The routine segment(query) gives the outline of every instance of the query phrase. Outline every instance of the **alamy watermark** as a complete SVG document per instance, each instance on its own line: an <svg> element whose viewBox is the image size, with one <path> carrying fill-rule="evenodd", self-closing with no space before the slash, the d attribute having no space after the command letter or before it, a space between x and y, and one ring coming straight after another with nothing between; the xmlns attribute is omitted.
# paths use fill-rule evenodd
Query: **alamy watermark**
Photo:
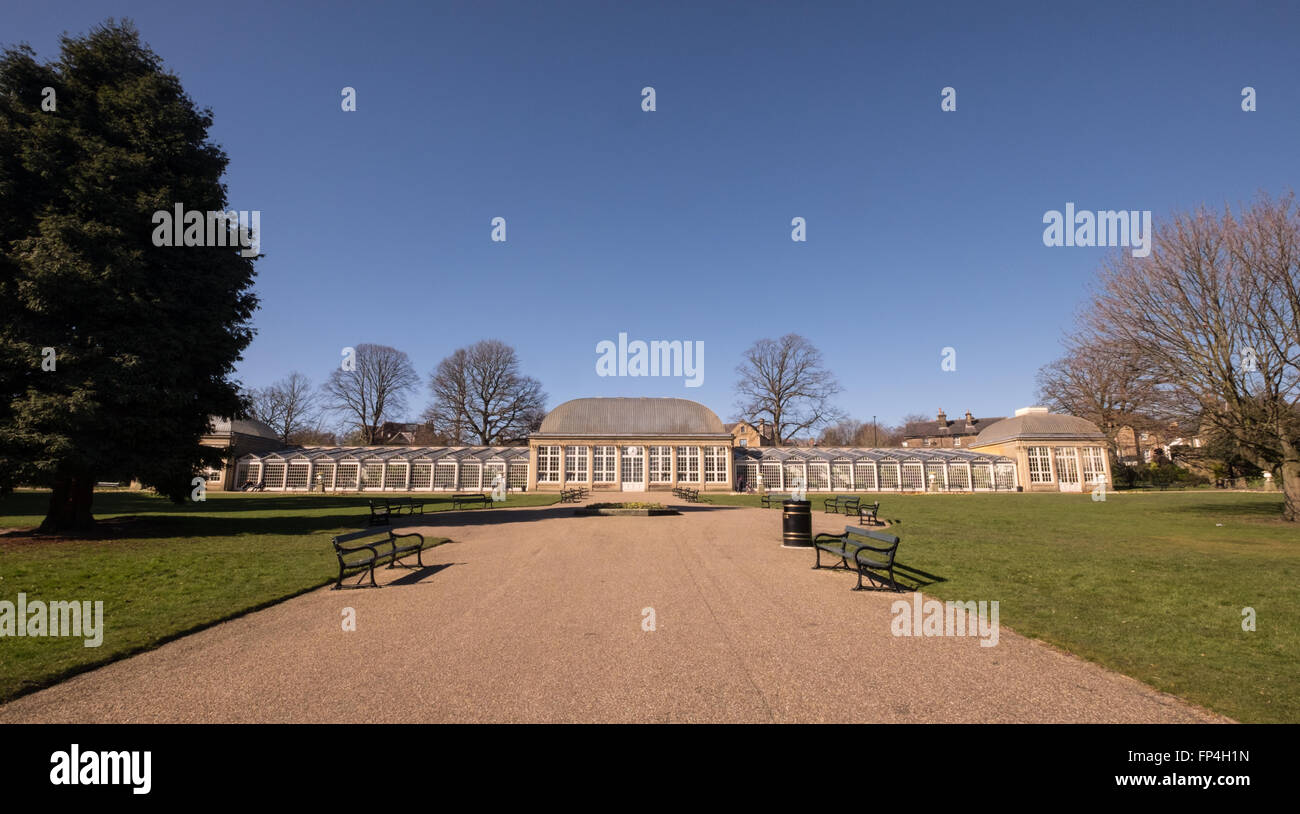
<svg viewBox="0 0 1300 814"><path fill-rule="evenodd" d="M1132 247L1132 255L1137 258L1150 256L1152 233L1151 210L1109 210L1093 212L1085 210L1076 212L1074 202L1067 202L1064 213L1058 210L1048 210L1043 217L1043 223L1048 224L1043 234L1043 245L1051 247L1067 246L1090 247Z"/></svg>
<svg viewBox="0 0 1300 814"><path fill-rule="evenodd" d="M934 599L922 601L922 594L917 592L912 594L912 601L902 600L894 601L891 606L891 633L897 637L952 637L979 636L981 647L992 647L997 645L999 638L999 601L959 602L950 600L945 602Z"/></svg>
<svg viewBox="0 0 1300 814"><path fill-rule="evenodd" d="M244 210L214 211L185 210L183 203L176 203L173 210L156 210L150 220L155 226L152 237L153 245L157 247L240 247L242 257L256 257L260 250L260 210Z"/></svg>
<svg viewBox="0 0 1300 814"><path fill-rule="evenodd" d="M84 647L91 648L99 647L103 640L103 601L51 601L33 600L29 602L25 593L19 593L16 602L0 599L0 637L82 637Z"/></svg>
<svg viewBox="0 0 1300 814"><path fill-rule="evenodd" d="M50 757L51 769L49 777L51 785L131 785L133 794L141 795L151 793L151 751L109 751L81 750L79 744L73 743L67 751L54 751Z"/></svg>
<svg viewBox="0 0 1300 814"><path fill-rule="evenodd" d="M629 343L626 332L619 332L617 344L611 340L602 340L596 344L597 359L595 369L598 376L642 376L685 377L685 387L700 387L703 383L704 341L652 341L634 340Z"/></svg>

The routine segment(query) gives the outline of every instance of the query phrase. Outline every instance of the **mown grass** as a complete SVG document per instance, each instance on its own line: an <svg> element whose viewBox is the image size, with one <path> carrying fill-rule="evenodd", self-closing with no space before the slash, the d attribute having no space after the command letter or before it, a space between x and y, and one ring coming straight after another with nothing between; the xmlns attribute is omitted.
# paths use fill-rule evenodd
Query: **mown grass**
<svg viewBox="0 0 1300 814"><path fill-rule="evenodd" d="M330 536L367 526L366 497L350 496L209 493L205 502L178 505L143 492L113 491L95 495L95 516L114 529L101 539L28 542L14 534L0 536L0 599L15 602L20 591L32 599L104 601L105 632L102 646L88 649L80 638L0 638L0 702L91 668L159 645L171 639L327 584L338 574ZM20 491L0 498L0 529L30 528L40 524L48 498L48 492ZM552 494L511 495L506 505L549 505L558 498ZM451 509L450 496L427 496L426 512Z"/></svg>
<svg viewBox="0 0 1300 814"><path fill-rule="evenodd" d="M907 583L945 600L999 600L1000 623L1237 719L1255 722L1300 722L1300 527L1280 521L1281 497L1275 494L1197 492L1109 494L1104 502L1094 502L1089 494L881 495L880 517L892 522L901 541L898 557ZM757 496L709 496L712 502L758 506ZM1256 631L1242 630L1244 608L1256 611ZM812 511L821 512L823 494L815 494Z"/></svg>

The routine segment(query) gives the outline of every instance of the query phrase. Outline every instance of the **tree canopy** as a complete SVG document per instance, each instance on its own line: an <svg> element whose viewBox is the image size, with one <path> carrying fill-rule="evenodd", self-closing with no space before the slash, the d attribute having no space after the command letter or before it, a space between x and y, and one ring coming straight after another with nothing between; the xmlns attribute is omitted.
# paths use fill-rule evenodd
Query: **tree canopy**
<svg viewBox="0 0 1300 814"><path fill-rule="evenodd" d="M41 63L27 45L7 48L0 57L0 490L20 483L53 487L50 510L42 529L55 530L89 525L94 481L138 479L177 501L187 496L196 468L219 463L218 452L198 445L212 414L235 417L243 413L233 367L252 338L254 261L227 247L153 245L153 213L182 204L187 210L226 211L225 153L207 139L213 114L196 106L131 24L109 21L84 36L63 36L58 60Z"/></svg>

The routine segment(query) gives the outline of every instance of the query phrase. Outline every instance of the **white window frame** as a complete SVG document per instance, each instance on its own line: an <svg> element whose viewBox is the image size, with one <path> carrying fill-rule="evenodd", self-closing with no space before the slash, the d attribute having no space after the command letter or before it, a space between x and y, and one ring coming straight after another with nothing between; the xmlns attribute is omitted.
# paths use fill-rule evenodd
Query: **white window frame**
<svg viewBox="0 0 1300 814"><path fill-rule="evenodd" d="M692 446L677 446L677 482L700 483L700 448Z"/></svg>
<svg viewBox="0 0 1300 814"><path fill-rule="evenodd" d="M565 467L565 482L588 482L589 475L588 468L588 446L565 446L564 451Z"/></svg>
<svg viewBox="0 0 1300 814"><path fill-rule="evenodd" d="M1053 464L1051 447L1045 446L1034 446L1025 448L1029 471L1029 480L1031 484L1053 483L1055 479L1052 468Z"/></svg>
<svg viewBox="0 0 1300 814"><path fill-rule="evenodd" d="M722 446L713 446L705 448L704 473L706 483L728 483L727 472L727 448Z"/></svg>
<svg viewBox="0 0 1300 814"><path fill-rule="evenodd" d="M1105 454L1101 447L1081 447L1079 451L1081 474L1085 484L1097 485L1098 479L1105 480Z"/></svg>
<svg viewBox="0 0 1300 814"><path fill-rule="evenodd" d="M672 446L647 446L647 475L648 483L672 483Z"/></svg>
<svg viewBox="0 0 1300 814"><path fill-rule="evenodd" d="M618 446L597 445L593 447L592 483L614 483L617 474L616 463L619 450Z"/></svg>
<svg viewBox="0 0 1300 814"><path fill-rule="evenodd" d="M521 461L510 461L507 467L507 488L510 490L517 490L521 491L527 488L529 473L529 468L528 463Z"/></svg>
<svg viewBox="0 0 1300 814"><path fill-rule="evenodd" d="M562 463L561 456L561 447L553 445L539 445L537 449L538 471L538 483L559 483Z"/></svg>

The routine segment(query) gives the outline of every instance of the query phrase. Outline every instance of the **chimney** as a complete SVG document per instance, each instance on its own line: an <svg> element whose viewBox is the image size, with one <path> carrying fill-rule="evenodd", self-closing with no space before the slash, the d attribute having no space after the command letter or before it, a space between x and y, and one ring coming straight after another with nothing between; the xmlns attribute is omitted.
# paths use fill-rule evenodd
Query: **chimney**
<svg viewBox="0 0 1300 814"><path fill-rule="evenodd" d="M974 423L974 420L969 410L968 409L965 413L966 424L970 425Z"/></svg>
<svg viewBox="0 0 1300 814"><path fill-rule="evenodd" d="M937 419L941 427L946 426L946 415L942 409L940 408L937 415Z"/></svg>
<svg viewBox="0 0 1300 814"><path fill-rule="evenodd" d="M1040 406L1029 406L1016 409L1015 412L1015 416L1018 417L1029 414L1049 413L1048 407Z"/></svg>

